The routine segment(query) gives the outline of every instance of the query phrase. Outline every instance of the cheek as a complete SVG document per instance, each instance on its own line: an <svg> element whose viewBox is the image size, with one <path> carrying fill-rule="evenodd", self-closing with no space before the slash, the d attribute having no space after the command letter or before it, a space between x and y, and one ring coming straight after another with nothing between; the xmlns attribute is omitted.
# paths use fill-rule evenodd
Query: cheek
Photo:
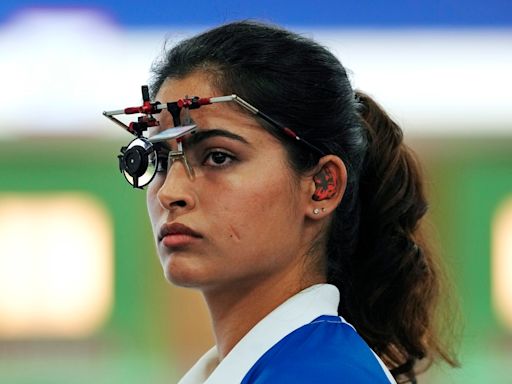
<svg viewBox="0 0 512 384"><path fill-rule="evenodd" d="M213 221L212 225L216 221L225 224L217 228L222 230L222 236L235 242L252 241L268 241L270 236L277 237L276 227L283 225L283 221L290 221L290 212L297 212L292 207L290 184L288 178L281 175L277 176L274 174L267 176L260 174L258 178L253 177L233 180L229 183L219 183L222 188L206 196L216 196L215 199L208 198L209 204L203 208ZM212 217L214 211L217 213Z"/></svg>

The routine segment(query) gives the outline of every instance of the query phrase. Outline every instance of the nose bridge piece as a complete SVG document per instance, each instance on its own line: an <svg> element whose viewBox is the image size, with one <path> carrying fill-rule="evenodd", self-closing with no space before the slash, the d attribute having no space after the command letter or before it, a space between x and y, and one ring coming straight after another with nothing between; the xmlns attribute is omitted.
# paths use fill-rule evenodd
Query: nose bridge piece
<svg viewBox="0 0 512 384"><path fill-rule="evenodd" d="M181 143L179 143L179 147L177 151L172 150L169 152L168 157L168 171L167 169L168 174L170 173L171 169L175 162L180 161L183 165L187 173L189 178L194 181L195 175L193 168L191 167L183 150L181 147Z"/></svg>

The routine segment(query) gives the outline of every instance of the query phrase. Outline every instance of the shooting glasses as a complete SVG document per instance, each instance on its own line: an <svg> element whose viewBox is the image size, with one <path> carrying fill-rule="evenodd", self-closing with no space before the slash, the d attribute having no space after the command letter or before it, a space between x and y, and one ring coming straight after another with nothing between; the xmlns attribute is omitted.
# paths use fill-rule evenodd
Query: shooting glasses
<svg viewBox="0 0 512 384"><path fill-rule="evenodd" d="M246 110L267 122L275 130L277 134L286 136L306 146L313 152L321 156L325 155L319 148L303 139L290 129L284 126L236 95L203 98L195 97L182 99L166 103L154 102L150 101L148 86L144 85L142 89L143 105L136 107L130 107L118 110L103 112L103 115L136 137L126 146L122 147L118 156L119 162L119 169L126 179L133 187L142 189L151 182L162 163L166 161L169 170L175 161L182 161L190 177L194 177L194 171L187 161L183 147L183 138L187 135L194 134L198 129L196 125L192 124L181 125L181 112L185 109L186 122L189 122L187 111L211 104L225 102L234 102ZM172 117L174 126L163 130L159 133L149 138L144 137L144 133L150 127L155 127L160 125L153 115L159 113L164 110L168 110ZM170 150L165 160L160 154L164 141L176 140L177 150ZM126 124L114 116L140 114L136 121Z"/></svg>

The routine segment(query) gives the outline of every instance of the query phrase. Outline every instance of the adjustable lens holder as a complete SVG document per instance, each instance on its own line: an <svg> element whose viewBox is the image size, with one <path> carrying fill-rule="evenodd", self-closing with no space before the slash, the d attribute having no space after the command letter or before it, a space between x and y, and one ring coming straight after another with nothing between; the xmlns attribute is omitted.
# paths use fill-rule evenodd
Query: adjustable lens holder
<svg viewBox="0 0 512 384"><path fill-rule="evenodd" d="M152 181L159 166L158 150L161 142L174 139L179 140L183 136L189 133L193 133L196 127L195 125L181 126L180 112L184 108L193 109L209 103L208 99L200 99L196 97L191 99L184 99L165 104L150 101L148 86L144 85L142 89L143 105L136 107L130 107L120 110L106 111L102 114L136 137L126 146L121 147L120 154L118 155L120 172L124 175L129 184L136 188L142 189ZM159 122L152 116L166 109L170 111L175 126L150 138L143 137L149 127L159 126ZM127 125L114 116L123 114L128 115L141 114L136 121L131 122Z"/></svg>
<svg viewBox="0 0 512 384"><path fill-rule="evenodd" d="M127 146L121 148L121 154L118 155L119 163L119 168L128 182L135 188L142 188L148 184L155 176L158 165L158 157L154 145L144 138L136 138L130 142Z"/></svg>

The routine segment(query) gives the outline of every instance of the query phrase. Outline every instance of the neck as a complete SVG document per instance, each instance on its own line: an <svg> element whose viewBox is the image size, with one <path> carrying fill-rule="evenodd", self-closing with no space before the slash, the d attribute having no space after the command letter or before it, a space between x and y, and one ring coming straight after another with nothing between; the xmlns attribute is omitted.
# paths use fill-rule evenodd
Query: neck
<svg viewBox="0 0 512 384"><path fill-rule="evenodd" d="M220 360L224 358L243 337L261 320L272 311L288 299L305 288L315 284L325 282L325 278L320 277L299 283L295 280L289 280L280 275L278 278L269 278L263 282L259 281L257 284L241 283L236 286L230 285L229 289L216 289L202 291L210 312L215 337Z"/></svg>

